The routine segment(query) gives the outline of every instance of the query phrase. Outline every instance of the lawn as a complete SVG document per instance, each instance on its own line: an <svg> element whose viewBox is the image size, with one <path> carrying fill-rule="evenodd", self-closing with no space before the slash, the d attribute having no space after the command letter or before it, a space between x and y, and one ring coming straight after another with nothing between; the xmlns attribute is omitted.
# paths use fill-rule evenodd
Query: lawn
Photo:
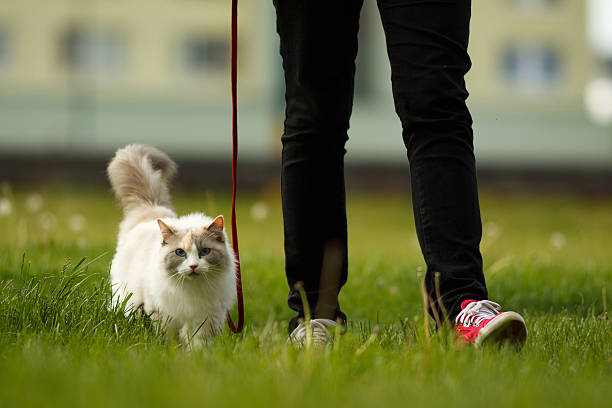
<svg viewBox="0 0 612 408"><path fill-rule="evenodd" d="M374 196L357 193L349 195L349 280L339 300L350 318L347 332L324 350L300 351L286 344L286 324L293 314L285 307L286 285L284 280L280 204L277 191L240 195L238 213L247 321L244 333L236 336L226 331L214 344L193 353L175 344L166 344L150 321L108 310L108 274L120 212L108 190L71 187L18 187L1 185L0 196L0 407L55 406L262 406L352 406L487 406L609 406L612 399L612 325L606 312L612 286L612 198L482 194L483 248L490 298L525 315L530 338L522 351L457 347L445 332L428 335L419 296L417 269L424 264L416 240L409 198L401 195ZM178 210L229 214L229 195L218 192L177 191L174 200Z"/></svg>

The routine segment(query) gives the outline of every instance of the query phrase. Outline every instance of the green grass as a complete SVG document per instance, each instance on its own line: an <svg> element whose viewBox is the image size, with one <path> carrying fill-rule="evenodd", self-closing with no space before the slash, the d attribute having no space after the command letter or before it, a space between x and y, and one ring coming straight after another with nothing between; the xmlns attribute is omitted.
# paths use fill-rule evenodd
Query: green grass
<svg viewBox="0 0 612 408"><path fill-rule="evenodd" d="M408 196L349 195L350 276L339 300L350 319L347 333L324 351L298 351L286 345L286 324L293 314L285 307L286 285L284 281L280 205L276 191L240 196L238 214L247 317L246 331L239 336L226 332L206 349L190 353L175 344L165 344L152 323L144 318L129 318L106 308L109 293L107 278L120 212L108 191L65 187L12 189L4 184L0 198L11 202L11 216L0 217L0 407L106 405L170 406L418 406L609 406L612 394L612 326L604 310L604 292L612 280L612 200L561 196L538 197L482 195L482 212L485 230L482 248L491 298L525 315L530 333L523 351L457 348L445 333L426 336L416 271L423 263L416 239ZM219 193L176 192L175 204L178 210L229 214L228 195ZM268 208L268 216L261 221L251 216L254 203ZM42 207L32 206L34 191L42 197Z"/></svg>

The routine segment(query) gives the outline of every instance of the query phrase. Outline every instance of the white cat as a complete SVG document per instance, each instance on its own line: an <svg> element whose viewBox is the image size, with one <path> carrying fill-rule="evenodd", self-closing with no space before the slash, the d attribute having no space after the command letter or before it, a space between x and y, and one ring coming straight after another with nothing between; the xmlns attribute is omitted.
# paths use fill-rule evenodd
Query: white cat
<svg viewBox="0 0 612 408"><path fill-rule="evenodd" d="M127 301L127 311L135 311L140 307L153 318L163 323L167 334L186 344L198 345L221 330L226 320L226 313L235 301L236 261L223 227L223 217L210 218L200 213L195 213L178 217L171 206L168 185L176 171L176 164L160 150L144 145L129 145L117 151L107 170L112 187L124 210L124 218L119 227L117 250L110 270L114 305Z"/></svg>

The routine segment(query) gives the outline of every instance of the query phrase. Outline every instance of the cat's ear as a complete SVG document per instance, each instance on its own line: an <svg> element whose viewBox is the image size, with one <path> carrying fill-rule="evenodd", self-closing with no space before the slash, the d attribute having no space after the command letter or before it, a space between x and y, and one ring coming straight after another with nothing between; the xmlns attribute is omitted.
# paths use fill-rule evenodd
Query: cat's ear
<svg viewBox="0 0 612 408"><path fill-rule="evenodd" d="M224 227L224 219L222 215L218 215L207 228L209 231L214 232L222 232Z"/></svg>
<svg viewBox="0 0 612 408"><path fill-rule="evenodd" d="M157 219L157 221L163 240L162 244L166 244L166 240L172 235L175 233L173 229L166 224L160 219Z"/></svg>
<svg viewBox="0 0 612 408"><path fill-rule="evenodd" d="M211 233L215 235L217 240L221 242L225 241L224 240L224 236L223 232L224 222L223 215L222 217L221 215L216 217L208 227L206 227L206 230Z"/></svg>

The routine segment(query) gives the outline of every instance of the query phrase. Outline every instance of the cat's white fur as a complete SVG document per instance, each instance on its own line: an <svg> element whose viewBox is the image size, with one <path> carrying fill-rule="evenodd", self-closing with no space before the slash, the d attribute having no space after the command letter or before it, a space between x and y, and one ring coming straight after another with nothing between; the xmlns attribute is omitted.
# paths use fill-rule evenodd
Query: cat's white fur
<svg viewBox="0 0 612 408"><path fill-rule="evenodd" d="M236 281L235 258L223 227L223 220L221 216L214 219L198 213L178 217L170 205L169 183L176 172L176 164L159 150L145 145L129 145L117 151L108 168L108 175L114 190L124 209L124 217L119 227L117 250L110 270L114 306L126 301L127 311L132 312L141 308L155 319L161 321L168 335L175 336L180 342L198 345L221 330L226 320L226 313L233 304L236 296L235 287ZM176 251L179 247L185 251L185 256L177 256ZM211 254L201 256L209 249Z"/></svg>

